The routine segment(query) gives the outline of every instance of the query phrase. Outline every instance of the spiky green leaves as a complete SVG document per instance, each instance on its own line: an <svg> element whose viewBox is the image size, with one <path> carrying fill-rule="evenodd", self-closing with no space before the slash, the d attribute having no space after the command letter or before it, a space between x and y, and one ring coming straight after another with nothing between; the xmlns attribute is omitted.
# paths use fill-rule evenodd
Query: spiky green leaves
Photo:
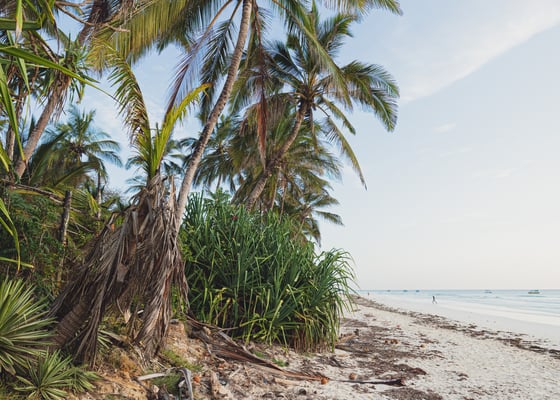
<svg viewBox="0 0 560 400"><path fill-rule="evenodd" d="M186 272L191 292L190 300L191 308L198 319L226 328L231 328L231 334L246 340L256 339L266 342L278 342L304 350L313 350L333 346L338 336L339 321L342 313L349 304L350 287L353 277L347 252L333 251L320 254L315 253L313 244L304 239L297 223L270 213L265 216L249 212L243 207L230 205L227 196L218 194L215 199L190 198L185 223L182 233L186 239L184 243L188 250Z"/></svg>
<svg viewBox="0 0 560 400"><path fill-rule="evenodd" d="M5 371L14 375L18 367L25 367L29 358L39 356L43 351L38 347L39 343L43 345L50 334L45 329L50 322L45 316L44 304L33 297L32 290L24 287L23 281L11 281L5 280L0 285L0 372Z"/></svg>
<svg viewBox="0 0 560 400"><path fill-rule="evenodd" d="M17 378L21 384L14 389L26 395L28 399L55 400L62 400L68 397L67 390L80 392L93 389L91 381L96 379L97 377L94 373L83 370L79 367L74 366L70 357L63 358L59 352L48 353L43 357L39 358L36 363L28 362L26 366L27 372L27 376L18 376Z"/></svg>

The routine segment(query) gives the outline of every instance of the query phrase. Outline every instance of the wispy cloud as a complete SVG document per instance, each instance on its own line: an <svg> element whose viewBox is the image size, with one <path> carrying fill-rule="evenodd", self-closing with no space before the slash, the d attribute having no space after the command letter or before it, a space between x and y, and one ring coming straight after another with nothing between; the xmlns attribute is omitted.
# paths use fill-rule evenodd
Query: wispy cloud
<svg viewBox="0 0 560 400"><path fill-rule="evenodd" d="M434 130L437 133L446 133L453 130L456 126L456 124L454 123L446 123L436 127Z"/></svg>
<svg viewBox="0 0 560 400"><path fill-rule="evenodd" d="M469 146L462 146L462 147L450 149L442 153L440 153L440 157L445 158L454 157L473 152L473 148Z"/></svg>
<svg viewBox="0 0 560 400"><path fill-rule="evenodd" d="M492 60L546 30L560 24L560 0L538 0L529 2L520 0L475 1L461 3L453 2L453 6L441 7L441 3L433 1L433 8L428 4L422 4L425 15L428 9L433 10L432 17L423 16L420 10L411 10L410 20L407 20L406 6L417 7L418 5L404 1L405 14L392 40L391 47L400 64L396 73L399 78L403 101L407 102L430 95L470 75Z"/></svg>
<svg viewBox="0 0 560 400"><path fill-rule="evenodd" d="M472 174L472 177L476 179L505 179L510 177L520 169L518 168L498 168L494 169L483 170L477 171Z"/></svg>

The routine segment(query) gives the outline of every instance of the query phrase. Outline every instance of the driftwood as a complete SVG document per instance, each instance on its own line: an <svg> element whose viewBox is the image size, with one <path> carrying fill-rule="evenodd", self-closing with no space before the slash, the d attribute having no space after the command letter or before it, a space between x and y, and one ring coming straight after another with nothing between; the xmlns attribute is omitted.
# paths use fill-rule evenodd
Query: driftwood
<svg viewBox="0 0 560 400"><path fill-rule="evenodd" d="M181 378L177 384L179 395L178 400L194 400L194 396L192 386L192 372L186 368L174 368L163 372L153 373L136 377L133 379L148 392L148 399L173 398L167 391L164 385L157 394L149 387L142 382L144 381L166 376L173 372L177 372L181 374Z"/></svg>
<svg viewBox="0 0 560 400"><path fill-rule="evenodd" d="M152 373L150 374L136 377L135 380L142 382L142 381L149 380L161 377L163 377L167 376L170 372L168 371L166 372Z"/></svg>
<svg viewBox="0 0 560 400"><path fill-rule="evenodd" d="M335 380L338 382L349 382L359 384L376 384L380 385L381 384L385 385L398 386L405 386L404 379L402 378L395 378L397 379L373 380L349 380L351 379L343 380Z"/></svg>
<svg viewBox="0 0 560 400"><path fill-rule="evenodd" d="M242 345L237 343L228 335L218 328L200 322L189 318L189 322L193 328L193 335L205 343L210 354L214 357L219 357L232 360L250 363L262 367L266 368L284 376L296 379L312 381L323 381L327 379L324 375L318 374L312 374L300 371L293 371L287 370L277 365L270 361L260 358L249 351Z"/></svg>
<svg viewBox="0 0 560 400"><path fill-rule="evenodd" d="M321 374L316 373L312 374L300 371L295 371L287 370L267 360L260 358L249 351L242 345L236 342L222 330L216 327L189 318L189 322L193 328L192 335L202 341L205 345L210 355L215 358L226 359L250 363L258 367L266 368L269 372L282 375L289 378L301 380L327 382L331 380L335 382L350 382L358 384L391 385L392 386L405 386L404 378L368 380L353 380L331 379ZM211 390L217 389L221 386L217 380L216 374L212 374L210 382ZM356 353L368 353L368 352L355 349L347 345L341 344L339 348ZM358 335L349 335L344 342L354 338ZM281 383L287 384L289 381L281 379L276 379Z"/></svg>

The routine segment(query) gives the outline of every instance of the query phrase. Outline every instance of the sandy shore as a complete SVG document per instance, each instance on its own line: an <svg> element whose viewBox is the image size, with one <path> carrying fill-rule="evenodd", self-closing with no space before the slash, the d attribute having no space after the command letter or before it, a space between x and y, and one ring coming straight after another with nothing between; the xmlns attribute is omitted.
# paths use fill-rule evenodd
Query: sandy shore
<svg viewBox="0 0 560 400"><path fill-rule="evenodd" d="M387 329L387 334L399 341L392 346L399 351L401 362L414 368L418 368L425 372L407 381L407 387L425 393L402 398L421 399L441 398L446 399L560 399L560 352L545 347L539 342L532 341L530 337L502 332L492 332L473 325L463 325L438 316L409 312L400 312L365 299L360 299L356 311L347 317L346 326L353 321L367 323L367 327L361 328L366 335L369 328L383 327ZM401 398L386 396L383 387L376 387L371 396L363 398Z"/></svg>
<svg viewBox="0 0 560 400"><path fill-rule="evenodd" d="M195 373L195 399L324 399L357 400L361 399L432 400L533 400L560 399L560 352L517 334L497 333L471 325L460 324L439 316L396 310L362 297L356 299L355 309L345 317L342 323L341 340L334 352L318 354L298 354L278 346L251 344L246 349L262 358L283 368L275 369L250 362L243 362L228 356L230 348L210 345L187 335L182 327L173 327L166 347L202 369ZM146 399L146 392L138 386L125 389L119 386L123 380L131 382L135 374L121 371L117 372L121 380L105 375L105 384L100 386L97 395L80 399L105 399L101 393L121 394L113 398ZM304 379L302 374L309 374L324 379Z"/></svg>

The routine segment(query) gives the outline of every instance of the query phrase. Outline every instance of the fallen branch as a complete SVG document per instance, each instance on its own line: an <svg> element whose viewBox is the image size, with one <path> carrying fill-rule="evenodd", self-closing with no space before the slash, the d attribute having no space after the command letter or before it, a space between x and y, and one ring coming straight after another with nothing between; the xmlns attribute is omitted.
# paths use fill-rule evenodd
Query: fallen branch
<svg viewBox="0 0 560 400"><path fill-rule="evenodd" d="M203 341L211 355L237 361L245 362L253 364L257 366L274 370L269 372L280 374L286 377L302 380L317 381L325 383L331 380L322 374L312 374L304 372L286 370L275 364L267 360L261 358L248 351L245 347L239 344L217 327L201 323L193 319L189 318L193 328L193 335ZM405 386L404 378L396 378L398 379L375 380L341 380L333 379L333 381L342 382L349 382L361 384L370 384L400 386ZM347 345L337 345L336 348L340 348L347 351L358 353L369 354L370 352L359 350ZM211 380L211 386L216 386ZM347 339L355 337L353 336Z"/></svg>
<svg viewBox="0 0 560 400"><path fill-rule="evenodd" d="M147 375L139 376L135 378L138 381L142 381L149 380L157 378L162 377L169 375L170 372L168 371L166 372L152 373Z"/></svg>
<svg viewBox="0 0 560 400"><path fill-rule="evenodd" d="M397 386L405 386L404 379L405 378L395 378L397 379L375 380L349 380L351 379L343 380L336 380L334 381L341 382L347 382L361 384L374 384L380 385L378 384Z"/></svg>
<svg viewBox="0 0 560 400"><path fill-rule="evenodd" d="M270 361L260 358L249 351L243 346L239 344L217 327L213 327L207 324L203 324L189 317L189 321L194 329L192 334L210 347L209 352L212 356L226 358L232 360L250 363L259 366L271 369L285 376L301 380L316 381L325 381L326 377L320 374L311 374L299 371L290 371L284 369Z"/></svg>

